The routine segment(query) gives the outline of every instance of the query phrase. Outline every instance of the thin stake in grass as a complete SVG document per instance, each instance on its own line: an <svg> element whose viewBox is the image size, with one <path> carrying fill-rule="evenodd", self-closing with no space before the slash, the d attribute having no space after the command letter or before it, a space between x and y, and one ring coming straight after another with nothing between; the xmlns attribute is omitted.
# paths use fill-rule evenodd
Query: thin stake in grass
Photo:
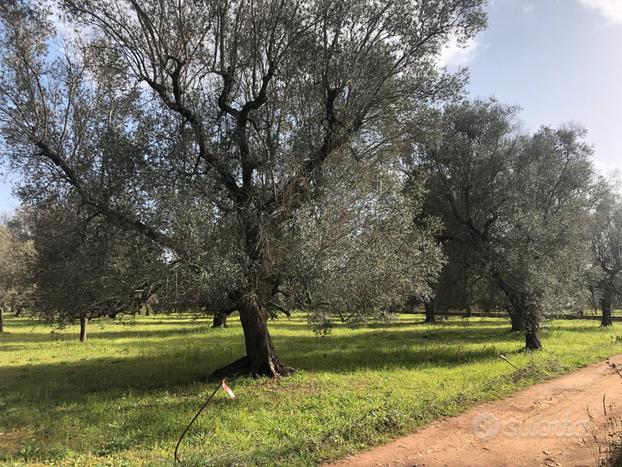
<svg viewBox="0 0 622 467"><path fill-rule="evenodd" d="M510 365L515 369L518 370L519 368L512 363L508 358L501 354L500 353L499 357Z"/></svg>
<svg viewBox="0 0 622 467"><path fill-rule="evenodd" d="M221 379L218 383L214 390L211 394L205 401L199 410L182 433L176 445L174 452L174 463L182 462L178 456L178 450L181 443L184 437L190 428L216 394L221 387L227 394L231 399L235 399L235 396L233 392L228 386L225 381L225 379Z"/></svg>

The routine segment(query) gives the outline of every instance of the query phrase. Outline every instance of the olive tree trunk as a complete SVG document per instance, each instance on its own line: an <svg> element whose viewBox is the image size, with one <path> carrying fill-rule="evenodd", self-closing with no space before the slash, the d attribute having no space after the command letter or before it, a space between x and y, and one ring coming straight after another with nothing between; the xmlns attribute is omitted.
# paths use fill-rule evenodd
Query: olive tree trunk
<svg viewBox="0 0 622 467"><path fill-rule="evenodd" d="M4 306L0 305L0 332L4 332Z"/></svg>
<svg viewBox="0 0 622 467"><path fill-rule="evenodd" d="M500 281L500 283L510 303L510 316L512 323L512 331L521 331L525 333L525 346L527 350L539 350L543 347L539 337L539 327L540 321L538 311L530 305L527 298L524 294L518 293L506 284Z"/></svg>
<svg viewBox="0 0 622 467"><path fill-rule="evenodd" d="M80 342L86 342L87 338L87 319L85 316L81 316L80 319Z"/></svg>
<svg viewBox="0 0 622 467"><path fill-rule="evenodd" d="M612 316L612 295L609 291L605 291L603 298L601 300L602 317L601 318L601 326L605 327L613 325Z"/></svg>
<svg viewBox="0 0 622 467"><path fill-rule="evenodd" d="M210 379L218 379L228 376L249 376L258 377L265 376L273 378L291 374L293 369L282 363L279 358L274 347L267 325L268 314L264 308L258 303L257 299L252 296L243 300L239 307L240 320L243 328L246 352L245 356L226 366L215 371L210 375Z"/></svg>
<svg viewBox="0 0 622 467"><path fill-rule="evenodd" d="M428 302L424 302L425 314L425 323L434 323L436 322L435 313L434 307L432 303Z"/></svg>
<svg viewBox="0 0 622 467"><path fill-rule="evenodd" d="M526 316L527 310L525 301L517 291L506 282L498 271L494 271L493 275L499 287L504 293L509 301L509 306L505 307L510 317L511 323L511 332L526 332ZM526 347L529 348L529 342Z"/></svg>
<svg viewBox="0 0 622 467"><path fill-rule="evenodd" d="M511 332L525 332L525 322L524 317L519 310L515 310L510 307L509 312L511 324Z"/></svg>
<svg viewBox="0 0 622 467"><path fill-rule="evenodd" d="M528 306L524 307L525 312L524 317L526 350L539 350L543 347L539 337L539 321L537 311Z"/></svg>
<svg viewBox="0 0 622 467"><path fill-rule="evenodd" d="M529 350L539 350L543 347L539 337L537 330L529 330L525 332L526 344L526 348Z"/></svg>
<svg viewBox="0 0 622 467"><path fill-rule="evenodd" d="M258 217L248 216L247 212L252 209L252 205L247 205L241 211L240 217L245 220L244 232L245 240L245 250L248 260L248 284L253 284L249 289L231 293L231 297L239 314L244 336L246 355L227 366L216 370L208 378L217 379L229 376L244 376L277 378L293 373L293 369L282 363L279 358L274 347L268 328L267 322L269 315L264 304L269 302L273 292L273 278L269 272L270 259L264 255L264 249Z"/></svg>
<svg viewBox="0 0 622 467"><path fill-rule="evenodd" d="M227 320L228 314L225 312L216 312L214 315L212 328L226 328L227 326Z"/></svg>

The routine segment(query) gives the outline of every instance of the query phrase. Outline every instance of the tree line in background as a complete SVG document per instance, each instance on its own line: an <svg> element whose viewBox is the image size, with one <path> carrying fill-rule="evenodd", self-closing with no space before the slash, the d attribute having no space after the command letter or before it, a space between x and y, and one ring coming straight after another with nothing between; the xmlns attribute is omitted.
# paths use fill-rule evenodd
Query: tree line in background
<svg viewBox="0 0 622 467"><path fill-rule="evenodd" d="M594 173L584 130L571 126L523 132L518 124L518 110L495 101L463 101L465 69L451 75L439 65L439 53L450 40L467 41L486 25L482 0L379 1L209 0L204 2L109 0L59 0L53 12L29 0L12 0L1 5L0 121L3 157L21 177L18 191L23 207L0 231L0 303L61 324L80 321L84 340L88 319L142 311L200 310L214 315L214 326L223 325L231 312L239 311L247 355L213 374L288 375L292 370L279 359L268 330L268 319L297 308L307 310L315 327L326 330L335 318L351 323L394 316L395 312L422 305L432 322L435 310L506 309L514 331L524 332L528 349L541 348L537 330L545 318L601 305L604 325L611 325L611 309L620 291L622 264L622 207L617 190Z"/></svg>

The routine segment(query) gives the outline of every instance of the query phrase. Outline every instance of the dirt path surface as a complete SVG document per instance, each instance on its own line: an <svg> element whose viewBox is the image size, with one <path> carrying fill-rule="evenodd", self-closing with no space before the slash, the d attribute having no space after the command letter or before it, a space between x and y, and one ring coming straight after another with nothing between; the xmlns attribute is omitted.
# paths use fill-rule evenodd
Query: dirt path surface
<svg viewBox="0 0 622 467"><path fill-rule="evenodd" d="M601 362L542 384L531 387L503 400L482 404L459 416L436 422L412 434L375 449L329 465L336 466L408 466L412 467L461 466L594 466L599 464L599 445L606 446L607 433L621 429L619 421L615 428L610 420L622 420L622 378L609 363ZM622 355L609 359L622 371Z"/></svg>

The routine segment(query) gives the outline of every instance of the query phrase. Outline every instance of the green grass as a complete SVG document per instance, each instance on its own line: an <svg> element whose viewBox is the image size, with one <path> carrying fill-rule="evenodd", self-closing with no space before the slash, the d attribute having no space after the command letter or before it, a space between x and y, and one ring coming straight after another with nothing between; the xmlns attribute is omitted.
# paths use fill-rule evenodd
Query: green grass
<svg viewBox="0 0 622 467"><path fill-rule="evenodd" d="M619 328L600 329L597 321L555 321L548 324L542 334L545 351L530 354L522 352L523 336L509 334L507 321L496 319L456 319L434 326L421 324L422 316L402 316L398 322L353 330L338 325L328 337L315 338L302 316L272 322L272 336L283 360L300 370L293 376L279 381L240 379L229 382L238 397L231 402L221 391L192 429L180 451L189 465L304 465L337 458L389 440L441 417L462 412L478 401L500 398L537 381L622 352L622 339L615 340ZM209 372L243 354L240 323L232 319L230 329L211 330L209 320L172 316L139 317L136 321L104 321L90 324L90 340L80 345L75 326L59 331L25 319L8 319L0 339L0 464L48 462L60 465L170 465L176 439L213 387L200 381ZM497 357L501 352L522 370L517 371Z"/></svg>

